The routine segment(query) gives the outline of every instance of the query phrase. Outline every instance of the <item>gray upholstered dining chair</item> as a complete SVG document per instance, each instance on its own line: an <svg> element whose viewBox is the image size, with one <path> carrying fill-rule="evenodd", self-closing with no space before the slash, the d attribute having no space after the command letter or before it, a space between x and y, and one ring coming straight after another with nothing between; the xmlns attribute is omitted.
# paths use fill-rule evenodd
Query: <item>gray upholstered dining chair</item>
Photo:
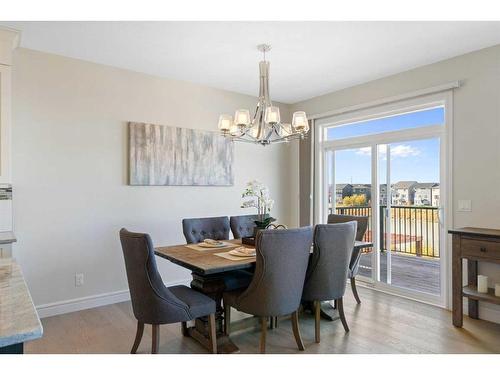
<svg viewBox="0 0 500 375"><path fill-rule="evenodd" d="M210 339L213 354L217 352L215 318L216 306L215 301L203 294L182 285L169 287L165 286L157 269L152 241L148 234L130 232L123 228L120 232L120 237L125 263L134 316L137 320L137 331L131 354L135 354L142 339L145 324L152 324L152 354L158 353L159 343L159 325L164 324L186 322L204 316L208 316Z"/></svg>
<svg viewBox="0 0 500 375"><path fill-rule="evenodd" d="M227 216L221 217L193 218L184 219L182 220L183 232L188 244L201 242L206 239L223 240L228 240L230 229L229 220Z"/></svg>
<svg viewBox="0 0 500 375"><path fill-rule="evenodd" d="M229 219L226 215L222 217L190 218L182 219L183 232L188 244L203 242L205 239L224 240L228 240L230 230ZM248 286L252 278L252 272L244 270L236 270L238 271L226 272L224 275L225 290L234 290Z"/></svg>
<svg viewBox="0 0 500 375"><path fill-rule="evenodd" d="M259 219L259 215L242 215L238 216L230 216L230 227L232 232L235 239L239 239L245 237L249 237L253 236L254 232L254 228L256 227L255 221Z"/></svg>
<svg viewBox="0 0 500 375"><path fill-rule="evenodd" d="M299 332L298 314L312 240L312 227L305 227L296 229L280 230L265 230L258 232L256 240L256 266L254 276L248 288L224 293L223 298L225 315L224 326L225 333L229 336L230 320L230 308L233 307L238 310L259 317L261 325L260 352L265 353L267 325L267 318L292 314L292 326L295 339L300 351L305 349Z"/></svg>
<svg viewBox="0 0 500 375"><path fill-rule="evenodd" d="M330 214L328 217L328 224L334 224L347 222L352 221L356 221L357 223L356 241L362 241L365 234L367 230L369 217L367 216L344 215L334 214ZM359 267L362 250L360 249L354 249L351 258L349 266L348 278L350 279L351 288L354 296L358 304L362 303L361 302L357 290L355 277L356 277L359 271Z"/></svg>
<svg viewBox="0 0 500 375"><path fill-rule="evenodd" d="M355 238L357 223L354 221L350 222L337 224L324 224L316 225L314 233L314 242L313 253L309 262L302 298L303 301L314 302L315 322L315 336L316 342L320 343L320 305L321 301L328 301L335 300L339 315L346 332L349 331L343 308L343 297L345 292L348 269Z"/></svg>

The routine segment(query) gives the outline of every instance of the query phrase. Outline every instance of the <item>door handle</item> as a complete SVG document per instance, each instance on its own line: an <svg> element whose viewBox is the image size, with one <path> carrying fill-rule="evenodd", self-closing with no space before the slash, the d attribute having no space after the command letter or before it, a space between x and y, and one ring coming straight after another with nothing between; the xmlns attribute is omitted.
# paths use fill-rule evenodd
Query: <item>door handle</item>
<svg viewBox="0 0 500 375"><path fill-rule="evenodd" d="M441 205L438 209L437 214L438 212L438 221L441 226L444 224L443 221L443 208Z"/></svg>
<svg viewBox="0 0 500 375"><path fill-rule="evenodd" d="M482 252L487 252L487 251L486 247L481 247L480 250Z"/></svg>

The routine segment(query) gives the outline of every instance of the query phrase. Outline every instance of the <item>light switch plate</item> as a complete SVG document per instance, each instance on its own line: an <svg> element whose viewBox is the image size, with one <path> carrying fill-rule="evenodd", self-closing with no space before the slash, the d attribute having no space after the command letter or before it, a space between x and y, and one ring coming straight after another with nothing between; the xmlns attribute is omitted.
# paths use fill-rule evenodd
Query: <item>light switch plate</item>
<svg viewBox="0 0 500 375"><path fill-rule="evenodd" d="M463 212L468 212L472 211L471 204L471 200L459 200L458 203L458 211Z"/></svg>

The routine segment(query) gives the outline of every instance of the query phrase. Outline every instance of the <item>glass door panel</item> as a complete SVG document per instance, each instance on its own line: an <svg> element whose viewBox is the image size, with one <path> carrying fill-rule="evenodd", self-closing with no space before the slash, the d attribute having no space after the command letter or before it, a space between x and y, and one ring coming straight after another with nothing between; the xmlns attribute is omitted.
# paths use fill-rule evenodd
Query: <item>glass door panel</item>
<svg viewBox="0 0 500 375"><path fill-rule="evenodd" d="M441 295L440 280L440 229L438 212L440 207L439 195L440 181L440 138L433 138L394 143L378 146L378 163L380 192L385 181L386 193L385 202L380 201L380 281L397 287L434 295Z"/></svg>
<svg viewBox="0 0 500 375"><path fill-rule="evenodd" d="M366 216L370 217L367 231L363 240L373 242L372 223L372 210L371 206L372 194L371 182L372 176L371 165L372 147L357 148L337 150L333 151L333 158L332 162L334 178L331 179L329 185L329 193L330 205L329 213L334 213L343 215ZM367 248L362 252L359 272L359 276L372 279L372 248Z"/></svg>

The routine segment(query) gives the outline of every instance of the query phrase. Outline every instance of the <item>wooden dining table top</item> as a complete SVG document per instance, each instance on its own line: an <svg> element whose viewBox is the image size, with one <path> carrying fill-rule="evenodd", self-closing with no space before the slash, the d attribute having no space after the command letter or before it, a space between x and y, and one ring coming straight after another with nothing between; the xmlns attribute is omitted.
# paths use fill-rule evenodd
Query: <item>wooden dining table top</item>
<svg viewBox="0 0 500 375"><path fill-rule="evenodd" d="M253 267L256 261L256 257L243 257L237 260L230 260L213 254L229 251L237 247L216 248L201 251L192 249L185 244L180 245L155 247L155 254L185 268L197 273L205 275L214 274L249 268ZM372 242L355 241L354 248L365 248L373 246ZM242 244L241 239L225 240L223 241L253 249L254 246Z"/></svg>

